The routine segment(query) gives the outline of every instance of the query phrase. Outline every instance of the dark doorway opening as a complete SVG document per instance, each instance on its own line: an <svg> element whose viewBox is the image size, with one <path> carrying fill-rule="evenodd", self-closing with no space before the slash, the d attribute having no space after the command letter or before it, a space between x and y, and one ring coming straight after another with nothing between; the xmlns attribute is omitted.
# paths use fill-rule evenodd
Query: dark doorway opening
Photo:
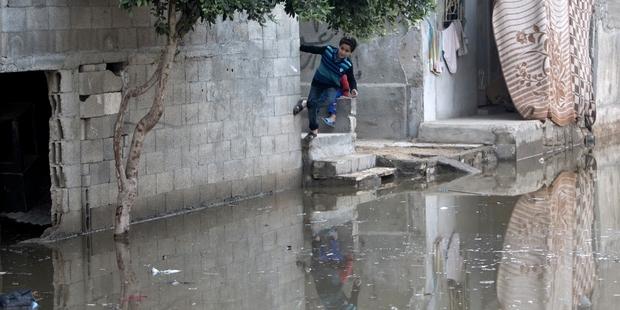
<svg viewBox="0 0 620 310"><path fill-rule="evenodd" d="M47 80L44 71L8 73L0 74L0 152L0 235L2 243L38 236L51 224L51 198L50 189L51 185L49 159L49 139L50 135L49 122L52 113L49 97Z"/></svg>

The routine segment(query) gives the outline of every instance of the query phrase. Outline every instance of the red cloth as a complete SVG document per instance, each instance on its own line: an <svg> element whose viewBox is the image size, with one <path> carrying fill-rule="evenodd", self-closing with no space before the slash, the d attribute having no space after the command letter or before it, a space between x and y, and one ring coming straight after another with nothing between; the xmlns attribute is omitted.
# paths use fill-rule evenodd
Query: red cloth
<svg viewBox="0 0 620 310"><path fill-rule="evenodd" d="M344 96L349 97L350 97L350 86L348 80L347 75L342 75L341 79L340 80L341 86L343 93Z"/></svg>

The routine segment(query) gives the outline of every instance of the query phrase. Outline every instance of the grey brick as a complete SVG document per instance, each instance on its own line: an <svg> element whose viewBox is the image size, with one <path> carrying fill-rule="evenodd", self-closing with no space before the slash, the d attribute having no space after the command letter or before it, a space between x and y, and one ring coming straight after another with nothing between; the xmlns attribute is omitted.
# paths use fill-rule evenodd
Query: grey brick
<svg viewBox="0 0 620 310"><path fill-rule="evenodd" d="M246 139L246 157L250 158L251 157L257 157L261 155L261 138L259 137L249 137L247 138Z"/></svg>
<svg viewBox="0 0 620 310"><path fill-rule="evenodd" d="M0 10L0 14L2 14L2 18L0 20L2 26L1 28L3 32L16 32L23 31L26 26L26 10L23 8L4 7Z"/></svg>
<svg viewBox="0 0 620 310"><path fill-rule="evenodd" d="M184 104L186 105L182 105L184 113L185 123L189 125L198 123L199 119L199 114L198 112L199 104Z"/></svg>
<svg viewBox="0 0 620 310"><path fill-rule="evenodd" d="M122 49L136 49L138 46L137 34L137 30L133 28L126 28L122 29L118 29L118 37L117 35L118 41L118 47Z"/></svg>
<svg viewBox="0 0 620 310"><path fill-rule="evenodd" d="M117 6L114 6L110 7L111 12L112 24L115 27L120 28L124 28L126 29L131 28L131 17L130 17L128 12L122 9Z"/></svg>
<svg viewBox="0 0 620 310"><path fill-rule="evenodd" d="M232 140L231 141L231 159L242 159L246 157L246 143L247 143L245 138L240 138Z"/></svg>
<svg viewBox="0 0 620 310"><path fill-rule="evenodd" d="M174 186L175 190L183 189L188 188L192 185L191 182L191 169L189 168L181 168L183 169L178 169L174 171Z"/></svg>
<svg viewBox="0 0 620 310"><path fill-rule="evenodd" d="M198 158L198 165L205 165L205 166L215 161L215 149L214 144L204 144L206 145L202 145L199 147Z"/></svg>
<svg viewBox="0 0 620 310"><path fill-rule="evenodd" d="M103 162L91 164L90 168L91 184L96 185L107 183L109 183L111 179L110 170L112 163L111 161L103 161Z"/></svg>
<svg viewBox="0 0 620 310"><path fill-rule="evenodd" d="M92 95L115 92L119 92L121 90L122 84L120 77L116 76L110 71L102 71L98 72L85 72L79 73L79 95Z"/></svg>
<svg viewBox="0 0 620 310"><path fill-rule="evenodd" d="M200 103L205 102L206 98L205 96L205 92L206 84L202 82L192 82L194 83L190 83L189 87L190 91L190 103Z"/></svg>
<svg viewBox="0 0 620 310"><path fill-rule="evenodd" d="M117 114L119 111L122 96L120 92L115 92L89 96L84 102L80 104L80 116L83 118L89 118L102 116L106 115Z"/></svg>
<svg viewBox="0 0 620 310"><path fill-rule="evenodd" d="M164 172L164 173L157 174L157 194L167 193L173 190L174 186L173 181L174 179L172 173L168 172Z"/></svg>
<svg viewBox="0 0 620 310"><path fill-rule="evenodd" d="M212 143L221 141L223 138L223 123L221 122L211 122L207 124L208 143Z"/></svg>
<svg viewBox="0 0 620 310"><path fill-rule="evenodd" d="M199 166L192 169L191 170L191 174L192 186L203 185L208 183L208 168L205 164L205 166Z"/></svg>
<svg viewBox="0 0 620 310"><path fill-rule="evenodd" d="M81 163L80 152L80 141L61 141L61 154L60 163L67 165L72 165Z"/></svg>
<svg viewBox="0 0 620 310"><path fill-rule="evenodd" d="M265 136L261 137L261 155L267 155L274 154L275 148L275 140L273 136Z"/></svg>
<svg viewBox="0 0 620 310"><path fill-rule="evenodd" d="M110 7L93 7L92 10L92 27L95 28L110 28L112 25L112 13Z"/></svg>
<svg viewBox="0 0 620 310"><path fill-rule="evenodd" d="M166 169L164 162L164 153L162 152L151 152L153 153L148 153L144 154L144 159L146 162L146 174L158 174L164 172Z"/></svg>
<svg viewBox="0 0 620 310"><path fill-rule="evenodd" d="M103 140L99 139L94 140L89 140L81 141L81 159L82 163L92 163L99 162L103 160Z"/></svg>
<svg viewBox="0 0 620 310"><path fill-rule="evenodd" d="M27 30L41 30L50 28L49 21L49 12L47 7L30 7L27 11Z"/></svg>
<svg viewBox="0 0 620 310"><path fill-rule="evenodd" d="M92 27L92 11L90 7L71 7L70 15L72 28L77 29L88 29Z"/></svg>
<svg viewBox="0 0 620 310"><path fill-rule="evenodd" d="M209 171L208 179L208 183L211 184L219 183L223 181L224 181L224 172L223 163L221 162L216 162L208 165L208 173Z"/></svg>
<svg viewBox="0 0 620 310"><path fill-rule="evenodd" d="M222 141L214 144L214 149L216 158L215 159L216 161L221 162L230 160L231 150L231 145L230 141Z"/></svg>
<svg viewBox="0 0 620 310"><path fill-rule="evenodd" d="M114 128L116 120L116 115L111 115L107 116L99 117L84 119L83 121L84 139L100 139L113 137L114 132Z"/></svg>
<svg viewBox="0 0 620 310"><path fill-rule="evenodd" d="M193 146L197 146L202 145L207 143L208 139L208 125L206 124L197 124L199 125L195 125L190 128L190 148Z"/></svg>
<svg viewBox="0 0 620 310"><path fill-rule="evenodd" d="M53 30L60 30L69 29L71 24L70 21L70 9L67 7L49 7L49 28Z"/></svg>
<svg viewBox="0 0 620 310"><path fill-rule="evenodd" d="M149 27L151 26L149 10L145 7L133 10L131 18L132 25L135 27Z"/></svg>
<svg viewBox="0 0 620 310"><path fill-rule="evenodd" d="M279 135L275 137L275 152L278 153L283 153L288 152L289 146L288 135L284 134L286 135Z"/></svg>
<svg viewBox="0 0 620 310"><path fill-rule="evenodd" d="M138 194L143 197L147 197L155 195L157 192L157 175L141 175L138 180Z"/></svg>

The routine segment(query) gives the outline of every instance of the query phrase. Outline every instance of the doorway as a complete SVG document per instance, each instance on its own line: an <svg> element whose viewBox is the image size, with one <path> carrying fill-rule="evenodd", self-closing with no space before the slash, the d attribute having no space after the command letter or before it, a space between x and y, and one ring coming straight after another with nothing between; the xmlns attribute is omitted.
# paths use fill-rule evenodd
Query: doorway
<svg viewBox="0 0 620 310"><path fill-rule="evenodd" d="M51 224L51 195L50 190L51 184L49 158L49 121L52 113L49 101L48 85L45 73L41 71L9 73L0 74L0 142L0 203L0 235L3 244L15 238L20 239L39 236L46 227Z"/></svg>

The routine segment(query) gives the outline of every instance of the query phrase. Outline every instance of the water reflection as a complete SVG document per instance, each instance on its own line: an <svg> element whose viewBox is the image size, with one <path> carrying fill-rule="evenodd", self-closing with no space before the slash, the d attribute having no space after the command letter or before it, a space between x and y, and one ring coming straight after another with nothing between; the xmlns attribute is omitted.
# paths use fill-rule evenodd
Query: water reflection
<svg viewBox="0 0 620 310"><path fill-rule="evenodd" d="M502 175L490 174L453 182L423 191L413 191L404 186L376 191L331 193L311 192L291 192L137 225L127 241L114 241L109 232L57 243L48 248L30 247L4 248L0 253L1 291L28 287L38 292L42 309L388 309L473 309L615 309L620 292L620 192L616 189L620 178L620 147L607 151L598 151L594 157L578 154L546 162L544 166L502 168ZM152 269L179 269L179 273L153 275Z"/></svg>
<svg viewBox="0 0 620 310"><path fill-rule="evenodd" d="M498 298L504 309L518 308L523 309L572 309L590 307L596 272L592 234L594 222L594 179L592 170L586 168L576 172L562 172L551 185L533 193L522 196L517 203L509 222L503 248L502 261L499 268L497 286Z"/></svg>

